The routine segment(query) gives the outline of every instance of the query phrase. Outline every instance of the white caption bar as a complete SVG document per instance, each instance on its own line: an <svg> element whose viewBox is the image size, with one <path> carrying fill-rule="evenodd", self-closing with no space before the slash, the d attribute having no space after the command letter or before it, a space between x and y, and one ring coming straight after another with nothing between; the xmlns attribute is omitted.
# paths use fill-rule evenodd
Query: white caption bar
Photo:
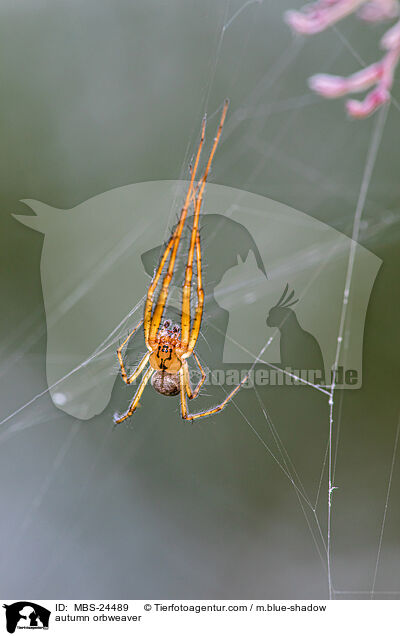
<svg viewBox="0 0 400 636"><path fill-rule="evenodd" d="M100 601L74 600L20 600L1 601L3 615L0 621L3 633L13 633L19 636L26 636L35 630L35 636L56 634L71 634L75 636L101 634L137 634L150 635L173 631L174 636L200 635L218 633L243 634L252 630L256 633L268 633L263 630L277 630L269 633L292 634L299 630L307 630L307 636L331 636L336 636L340 627L346 633L363 631L363 636L380 634L383 619L387 625L391 619L396 624L400 608L400 600L377 601L272 600L243 601L239 600L174 600L136 600L132 601L120 600Z"/></svg>

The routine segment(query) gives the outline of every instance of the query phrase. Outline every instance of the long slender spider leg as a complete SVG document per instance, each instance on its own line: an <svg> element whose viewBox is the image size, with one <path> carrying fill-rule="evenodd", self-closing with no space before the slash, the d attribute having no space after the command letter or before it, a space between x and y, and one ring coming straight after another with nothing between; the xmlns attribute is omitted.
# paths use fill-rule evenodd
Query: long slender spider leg
<svg viewBox="0 0 400 636"><path fill-rule="evenodd" d="M148 290L146 303L144 313L144 327L145 339L147 347L151 349L149 345L149 334L151 322L151 318L153 303L153 298L155 290L159 280L166 261L169 254L173 245L175 240L174 234L170 239L166 247L162 256L157 270L154 276L151 284Z"/></svg>
<svg viewBox="0 0 400 636"><path fill-rule="evenodd" d="M201 188L200 194L202 195L204 190L205 185L215 152L219 143L227 112L229 105L229 99L225 99L220 121L214 141L212 149L210 153L208 162L202 178L200 179L199 184Z"/></svg>
<svg viewBox="0 0 400 636"><path fill-rule="evenodd" d="M150 286L148 290L144 313L144 331L146 344L151 351L148 341L150 327L154 293L167 259L175 240L175 232L171 238L170 238L162 256L160 260L159 265L153 278ZM195 197L195 192L192 187L189 204L190 204ZM194 179L193 169L191 167L190 172Z"/></svg>
<svg viewBox="0 0 400 636"><path fill-rule="evenodd" d="M204 303L204 291L202 283L202 267L201 248L199 232L198 231L196 239L197 272L197 302L192 328L187 349L188 356L192 353L195 355L193 351L199 335L202 319Z"/></svg>
<svg viewBox="0 0 400 636"><path fill-rule="evenodd" d="M118 414L114 414L114 422L116 425L119 424L131 416L136 409L139 404L140 399L145 387L154 371L154 369L149 366L140 383L137 389L132 402L130 406L128 411L122 416L118 416Z"/></svg>
<svg viewBox="0 0 400 636"><path fill-rule="evenodd" d="M190 378L189 368L187 362L183 359L182 364L182 365L184 369L185 381L185 387L187 395L189 399L193 399L193 392L191 383Z"/></svg>
<svg viewBox="0 0 400 636"><path fill-rule="evenodd" d="M201 377L195 389L193 391L190 380L190 376L188 364L186 360L183 360L184 369L186 376L186 386L187 394L189 399L195 399L199 392L201 387L206 379L206 375L200 362L196 354L193 352L194 357L199 368L201 373Z"/></svg>
<svg viewBox="0 0 400 636"><path fill-rule="evenodd" d="M185 273L185 279L182 294L181 332L181 341L183 349L187 349L190 338L191 310L190 307L191 291L191 287L193 272L193 264L194 250L196 247L197 259L197 265L199 264L200 246L200 240L198 228L200 208L201 206L201 196L196 201L191 238L191 242L188 254L188 258ZM201 282L201 267L198 266L197 277ZM198 318L201 324L202 311ZM201 311L203 303L201 303L199 297L198 306L201 304ZM204 293L200 290L203 296L204 301ZM201 264L201 256L200 258L200 266ZM198 313L196 308L196 315ZM199 295L199 287L198 292Z"/></svg>
<svg viewBox="0 0 400 636"><path fill-rule="evenodd" d="M186 395L188 392L187 382L184 364L183 363L179 371L180 381L180 395L181 415L183 419L190 419L189 416L187 406Z"/></svg>
<svg viewBox="0 0 400 636"><path fill-rule="evenodd" d="M183 365L180 370L180 380L181 410L181 415L184 420L192 420L212 415L222 410L226 405L236 394L247 380L248 378L248 373L243 379L225 398L220 404L208 410L193 414L188 412L186 398L186 380Z"/></svg>
<svg viewBox="0 0 400 636"><path fill-rule="evenodd" d="M137 330L142 324L144 320L141 320L129 334L117 350L117 354L120 365L122 378L123 378L124 382L128 383L127 380L127 374L124 365L122 355L122 350L127 343Z"/></svg>
<svg viewBox="0 0 400 636"><path fill-rule="evenodd" d="M135 370L130 377L124 378L124 376L121 371L122 378L127 385L131 385L140 374L143 370L148 362L149 359L152 351L148 351L143 357L138 365Z"/></svg>
<svg viewBox="0 0 400 636"><path fill-rule="evenodd" d="M180 218L171 240L173 245L168 267L167 272L164 277L161 289L159 293L157 302L151 320L150 328L148 334L148 343L153 344L162 318L174 269L177 254L189 205L191 203L193 187L202 148L204 142L205 134L206 119L203 117L201 136L195 161L191 174L191 178L184 205L181 211Z"/></svg>
<svg viewBox="0 0 400 636"><path fill-rule="evenodd" d="M205 185L215 152L219 143L227 111L229 105L229 101L225 100L219 125L204 173L198 184L198 194L196 198L195 209L190 245L188 253L182 297L181 336L182 348L187 349L190 337L190 321L191 317L190 312L191 283L193 274L193 263L195 247L197 252L198 262L201 265L200 251L199 224L199 219ZM199 331L202 315L203 300L198 302L198 307L200 314L196 326ZM201 281L201 267L200 267L197 274ZM202 290L198 288L198 293L203 294ZM196 340L198 336L197 331Z"/></svg>

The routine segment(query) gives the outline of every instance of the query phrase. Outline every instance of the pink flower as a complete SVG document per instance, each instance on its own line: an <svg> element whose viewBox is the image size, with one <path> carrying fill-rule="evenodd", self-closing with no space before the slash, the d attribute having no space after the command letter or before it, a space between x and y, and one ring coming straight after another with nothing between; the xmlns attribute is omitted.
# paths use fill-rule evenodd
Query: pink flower
<svg viewBox="0 0 400 636"><path fill-rule="evenodd" d="M346 108L349 115L355 118L364 118L374 112L383 104L390 100L390 93L393 83L394 73L400 57L400 21L386 32L381 41L381 47L387 51L381 60L347 77L325 74L319 74L312 76L309 80L309 85L311 89L326 98L335 98L373 88L362 101L351 99L346 102ZM311 34L320 32L347 16L356 11L361 19L372 21L395 18L399 12L399 6L397 0L320 0L304 7L302 11L288 11L285 15L286 21L294 31L304 34Z"/></svg>
<svg viewBox="0 0 400 636"><path fill-rule="evenodd" d="M287 11L284 16L286 21L296 32L304 34L312 34L320 32L353 12L366 1L364 0L322 0L305 6L302 11Z"/></svg>

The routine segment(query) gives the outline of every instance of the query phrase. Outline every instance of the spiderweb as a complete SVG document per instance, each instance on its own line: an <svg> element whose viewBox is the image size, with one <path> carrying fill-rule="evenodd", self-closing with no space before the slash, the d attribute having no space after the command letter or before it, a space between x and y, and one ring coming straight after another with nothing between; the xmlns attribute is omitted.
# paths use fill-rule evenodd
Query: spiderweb
<svg viewBox="0 0 400 636"><path fill-rule="evenodd" d="M293 490L313 545L325 573L326 591L321 594L330 598L400 597L400 589L378 589L382 555L385 545L385 532L393 504L392 490L396 467L400 420L387 433L389 451L382 460L378 498L379 505L374 511L376 526L373 566L369 574L365 574L363 589L345 589L335 575L335 521L336 499L346 487L339 475L339 466L343 445L342 418L347 406L343 391L337 390L335 372L330 387L322 387L296 377L303 385L302 389L324 401L325 416L321 423L326 433L325 444L311 488L294 458L285 428L272 413L268 400L256 385L252 387L252 402L248 404L239 396L232 406L247 429ZM295 88L280 95L280 83L287 73L294 70L301 53L306 55L313 45L295 37L273 61L257 82L246 91L239 106L232 109L225 130L220 152L211 180L227 182L241 174L239 180L242 190L261 190L259 177L269 170L267 181L275 174L269 167L269 161L281 162L299 176L298 187L302 198L300 179L313 182L319 170L287 154L288 139L299 124L299 115L309 108L319 104L314 128L327 124L331 107L304 90L302 94L296 93ZM193 150L201 114L214 108L208 118L210 128L216 122L220 108L218 82L222 80L227 95L236 86L243 71L238 60L227 82L218 77L221 61L231 50L230 35L234 39L243 27L242 21L247 17L252 25L263 16L275 15L271 3L254 0L238 3L228 1L220 5L219 21L214 24L214 38L202 91L202 101L193 117L192 133L181 161L179 177L184 178ZM367 150L362 157L363 167L351 218L335 218L335 224L350 235L353 241L349 251L338 332L334 370L337 366L350 336L347 325L348 301L352 289L356 243L369 232L379 234L381 219L369 219L366 228L362 223L390 109L399 111L395 99L393 105L382 108L371 121ZM42 402L48 391L64 381L68 376L37 393L3 417L0 423L0 441L8 441L13 435L55 416L53 408L48 414ZM13 540L16 549L26 537L35 511L41 506L80 430L79 424L74 424L52 460L51 468L24 514ZM144 295L87 360L67 374L72 375L95 359L113 354L116 346L133 322L139 318L143 307ZM328 69L341 54L340 43L359 63L364 60L348 37L336 28L330 33L331 43L325 62ZM98 453L89 469L85 489L89 490L90 480L106 451L112 426L103 438ZM277 185L267 183L265 193L289 203L298 196L295 191L286 194L278 180ZM39 330L16 347L18 359L41 334ZM178 195L164 226L166 239L179 207ZM312 209L316 211L333 185L328 183L312 201ZM79 536L82 520L76 520L68 531L65 538L71 542ZM41 575L42 582L57 564L61 564L65 555L62 550ZM246 349L246 353L253 359L252 368L263 362L262 357L271 340L265 343L256 357ZM343 198L347 206L355 198L354 178ZM128 465L131 456L128 452L122 460L122 466ZM264 134L269 122L273 124L265 142ZM248 153L252 154L243 175L243 167ZM251 46L251 33L247 32L246 46ZM202 364L212 374L205 358L201 357ZM204 336L214 328L211 321ZM229 154L223 151L229 141ZM307 130L308 135L320 134ZM343 120L342 129L349 125Z"/></svg>

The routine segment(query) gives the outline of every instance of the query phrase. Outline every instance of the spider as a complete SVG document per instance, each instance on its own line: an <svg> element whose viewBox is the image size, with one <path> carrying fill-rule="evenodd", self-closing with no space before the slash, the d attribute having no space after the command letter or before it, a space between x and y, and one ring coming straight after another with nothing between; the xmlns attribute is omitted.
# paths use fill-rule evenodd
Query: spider
<svg viewBox="0 0 400 636"><path fill-rule="evenodd" d="M204 295L201 266L202 265L199 220L207 177L220 139L229 103L225 100L219 125L203 176L195 185L196 174L205 137L206 117L203 118L200 141L193 167L189 170L191 177L179 220L168 241L148 290L143 319L138 324L129 334L117 351L123 381L130 386L143 371L142 378L127 412L122 415L114 414L114 424L119 424L131 416L137 408L146 385L151 377L151 382L156 391L167 396L180 394L181 415L184 420L192 420L214 414L222 410L247 380L247 376L229 393L221 403L210 409L196 413L189 413L186 401L196 398L205 379L206 375L194 350L200 332L204 303ZM182 293L181 322L180 326L163 317L187 215L188 209L193 204L194 211ZM144 335L147 351L129 378L124 365L122 351L142 323L144 327ZM194 390L191 385L187 359L193 355L202 376ZM193 319L191 319L191 297L193 273L193 262L196 253L197 301ZM166 269L154 308L154 298L157 286L165 268Z"/></svg>

